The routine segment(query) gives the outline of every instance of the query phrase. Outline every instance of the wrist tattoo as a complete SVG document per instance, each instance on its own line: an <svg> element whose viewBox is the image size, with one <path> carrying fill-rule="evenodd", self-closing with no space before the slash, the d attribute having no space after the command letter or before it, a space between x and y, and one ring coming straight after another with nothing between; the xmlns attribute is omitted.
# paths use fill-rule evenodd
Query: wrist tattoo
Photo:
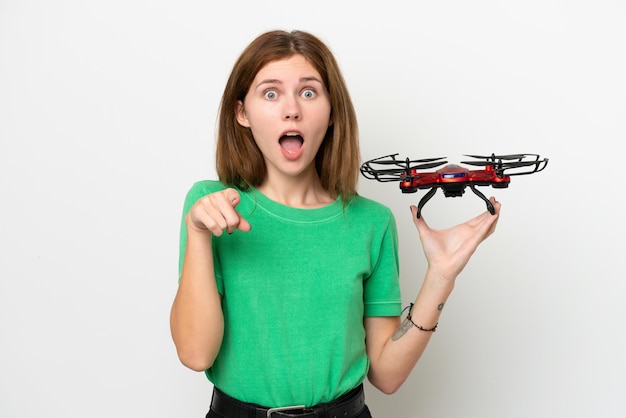
<svg viewBox="0 0 626 418"><path fill-rule="evenodd" d="M411 321L407 318L401 323L400 327L396 330L392 336L392 340L395 341L399 339L406 334L406 333L413 325Z"/></svg>
<svg viewBox="0 0 626 418"><path fill-rule="evenodd" d="M444 303L440 303L437 308L439 312L440 311L443 309L444 305Z"/></svg>

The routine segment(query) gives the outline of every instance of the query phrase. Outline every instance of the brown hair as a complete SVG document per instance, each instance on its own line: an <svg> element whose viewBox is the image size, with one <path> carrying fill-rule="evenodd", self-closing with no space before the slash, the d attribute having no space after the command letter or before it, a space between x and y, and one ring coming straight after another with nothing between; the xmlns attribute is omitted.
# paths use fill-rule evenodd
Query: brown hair
<svg viewBox="0 0 626 418"><path fill-rule="evenodd" d="M338 65L331 51L320 39L309 33L301 31L288 32L279 30L262 33L246 47L235 64L226 85L220 106L217 138L216 165L218 177L223 183L234 185L243 189L259 186L265 180L266 170L264 159L253 138L250 130L240 125L236 119L236 107L238 101L243 101L257 73L268 63L300 54L312 64L319 73L329 93L332 123L328 130L316 156L315 165L323 187L336 197L341 195L345 203L350 196L355 195L359 172L360 155L356 114L346 85Z"/></svg>

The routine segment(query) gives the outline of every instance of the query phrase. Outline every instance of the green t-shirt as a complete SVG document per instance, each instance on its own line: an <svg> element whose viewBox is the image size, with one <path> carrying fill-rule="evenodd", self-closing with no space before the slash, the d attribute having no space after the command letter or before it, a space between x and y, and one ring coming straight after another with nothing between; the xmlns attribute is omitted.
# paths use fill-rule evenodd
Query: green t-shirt
<svg viewBox="0 0 626 418"><path fill-rule="evenodd" d="M206 373L210 381L221 390L239 400L272 407L303 404L309 406L334 399L360 384L366 377L369 361L366 355L363 320L364 316L398 316L401 310L397 234L395 220L390 210L381 204L360 196L352 197L344 208L341 198L324 207L313 209L292 208L271 200L255 189L240 191L241 202L236 208L251 225L250 232L237 231L213 238L213 251L217 286L222 297L225 331L221 349L213 365ZM224 185L216 181L200 181L193 185L186 197L183 217L197 200L207 194L224 189ZM180 249L180 269L183 260L187 229L182 221Z"/></svg>

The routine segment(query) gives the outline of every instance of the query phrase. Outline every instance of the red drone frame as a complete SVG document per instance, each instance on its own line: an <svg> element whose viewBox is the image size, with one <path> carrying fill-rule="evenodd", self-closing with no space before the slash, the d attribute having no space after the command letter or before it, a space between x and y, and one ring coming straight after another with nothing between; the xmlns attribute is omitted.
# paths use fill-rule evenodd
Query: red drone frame
<svg viewBox="0 0 626 418"><path fill-rule="evenodd" d="M484 167L484 169L471 170L456 164L448 164L438 170L431 172L419 172L448 163L444 157L414 160L400 160L396 159L397 154L392 154L367 161L361 165L360 171L364 177L382 182L390 182L399 181L402 193L415 193L419 189L430 189L421 199L418 205L417 217L421 217L421 210L426 203L436 192L438 187L442 189L445 197L459 197L463 195L466 187L470 187L472 191L485 202L490 213L495 215L495 210L491 202L481 192L477 190L475 186L491 186L495 188L507 188L510 182L510 176L532 174L543 170L549 162L547 158L541 159L539 154L522 154L481 156L477 155L464 155L475 160L460 162L464 164Z"/></svg>

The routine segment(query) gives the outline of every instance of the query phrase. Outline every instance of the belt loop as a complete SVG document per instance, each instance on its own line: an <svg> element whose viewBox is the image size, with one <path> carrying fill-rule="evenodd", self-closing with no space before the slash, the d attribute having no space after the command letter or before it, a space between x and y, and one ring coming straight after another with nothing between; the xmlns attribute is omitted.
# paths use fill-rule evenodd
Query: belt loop
<svg viewBox="0 0 626 418"><path fill-rule="evenodd" d="M329 408L327 404L324 404L322 408L321 414L316 417L317 418L329 418L329 414L328 412Z"/></svg>

